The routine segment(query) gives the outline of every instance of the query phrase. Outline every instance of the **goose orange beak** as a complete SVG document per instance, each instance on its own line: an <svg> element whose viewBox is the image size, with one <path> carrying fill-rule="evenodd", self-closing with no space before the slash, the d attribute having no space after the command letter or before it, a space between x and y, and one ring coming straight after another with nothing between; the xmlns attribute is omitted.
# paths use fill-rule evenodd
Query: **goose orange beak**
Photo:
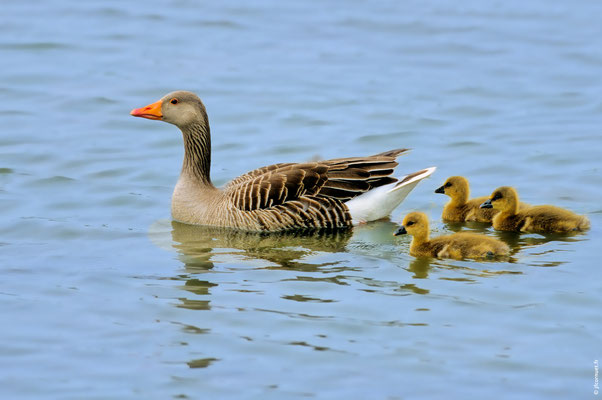
<svg viewBox="0 0 602 400"><path fill-rule="evenodd" d="M161 120L163 116L161 111L162 101L158 101L156 102L141 108L133 109L130 113L132 116L145 118L155 120Z"/></svg>

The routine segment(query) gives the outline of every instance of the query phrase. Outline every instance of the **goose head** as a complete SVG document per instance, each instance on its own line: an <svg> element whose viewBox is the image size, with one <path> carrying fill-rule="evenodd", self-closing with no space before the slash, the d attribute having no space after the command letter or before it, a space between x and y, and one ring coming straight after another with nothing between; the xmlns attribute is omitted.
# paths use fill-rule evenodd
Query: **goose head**
<svg viewBox="0 0 602 400"><path fill-rule="evenodd" d="M202 102L198 96L191 92L185 91L174 91L164 96L159 100L144 107L134 109L129 113L133 116L156 120L161 120L183 128L195 123L207 123L207 115L206 110Z"/></svg>

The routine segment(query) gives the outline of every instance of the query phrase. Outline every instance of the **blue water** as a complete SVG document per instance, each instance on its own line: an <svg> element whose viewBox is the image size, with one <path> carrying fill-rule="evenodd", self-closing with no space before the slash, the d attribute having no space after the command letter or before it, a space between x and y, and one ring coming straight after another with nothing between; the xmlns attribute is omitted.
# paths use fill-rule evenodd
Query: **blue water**
<svg viewBox="0 0 602 400"><path fill-rule="evenodd" d="M373 399L464 398L562 399L594 397L594 361L602 357L601 277L598 247L602 236L601 126L602 3L584 0L569 2L338 2L289 2L101 1L3 1L0 19L0 316L0 399L199 399L368 398ZM390 220L367 224L348 234L317 236L264 236L230 233L172 223L169 212L170 196L181 166L181 134L171 125L131 118L128 111L152 102L175 89L193 90L206 102L213 134L213 182L220 185L248 170L270 163L371 154L397 147L412 147L412 153L400 159L399 175L435 164L437 173L419 185ZM513 184L527 203L559 205L590 216L592 231L576 236L502 235L480 225L460 226L443 224L439 218L446 197L432 193L450 174L469 177L474 195L487 195L497 186ZM510 242L515 253L508 263L416 259L408 254L410 238L391 236L400 220L410 209L428 212L434 235L461 229L482 231Z"/></svg>

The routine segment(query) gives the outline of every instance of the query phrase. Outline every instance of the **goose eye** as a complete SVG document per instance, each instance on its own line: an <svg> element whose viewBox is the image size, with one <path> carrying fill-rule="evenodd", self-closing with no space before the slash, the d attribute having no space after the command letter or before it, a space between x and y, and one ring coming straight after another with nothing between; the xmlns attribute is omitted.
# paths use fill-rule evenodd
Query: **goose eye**
<svg viewBox="0 0 602 400"><path fill-rule="evenodd" d="M453 185L449 182L445 184L446 189L447 188L452 186Z"/></svg>
<svg viewBox="0 0 602 400"><path fill-rule="evenodd" d="M174 98L170 100L170 103L174 105L178 104L179 100L178 102L178 99Z"/></svg>
<svg viewBox="0 0 602 400"><path fill-rule="evenodd" d="M410 221L406 223L406 226L410 226L414 224L414 222L412 221Z"/></svg>
<svg viewBox="0 0 602 400"><path fill-rule="evenodd" d="M496 193L491 200L493 201L498 200L502 198L502 195L500 193Z"/></svg>

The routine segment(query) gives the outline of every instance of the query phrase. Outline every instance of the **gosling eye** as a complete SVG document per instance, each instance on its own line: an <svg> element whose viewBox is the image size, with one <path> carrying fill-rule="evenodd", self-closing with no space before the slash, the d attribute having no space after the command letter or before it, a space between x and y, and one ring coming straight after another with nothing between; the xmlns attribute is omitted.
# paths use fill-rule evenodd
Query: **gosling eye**
<svg viewBox="0 0 602 400"><path fill-rule="evenodd" d="M452 186L452 183L449 182L445 184L445 185L443 186L447 188Z"/></svg>
<svg viewBox="0 0 602 400"><path fill-rule="evenodd" d="M178 99L176 98L172 98L170 101L171 104L175 105L179 103Z"/></svg>
<svg viewBox="0 0 602 400"><path fill-rule="evenodd" d="M502 197L503 196L499 193L497 193L492 197L491 201L495 201L501 199Z"/></svg>
<svg viewBox="0 0 602 400"><path fill-rule="evenodd" d="M405 224L406 228L408 226L411 226L415 223L412 221L410 221Z"/></svg>

